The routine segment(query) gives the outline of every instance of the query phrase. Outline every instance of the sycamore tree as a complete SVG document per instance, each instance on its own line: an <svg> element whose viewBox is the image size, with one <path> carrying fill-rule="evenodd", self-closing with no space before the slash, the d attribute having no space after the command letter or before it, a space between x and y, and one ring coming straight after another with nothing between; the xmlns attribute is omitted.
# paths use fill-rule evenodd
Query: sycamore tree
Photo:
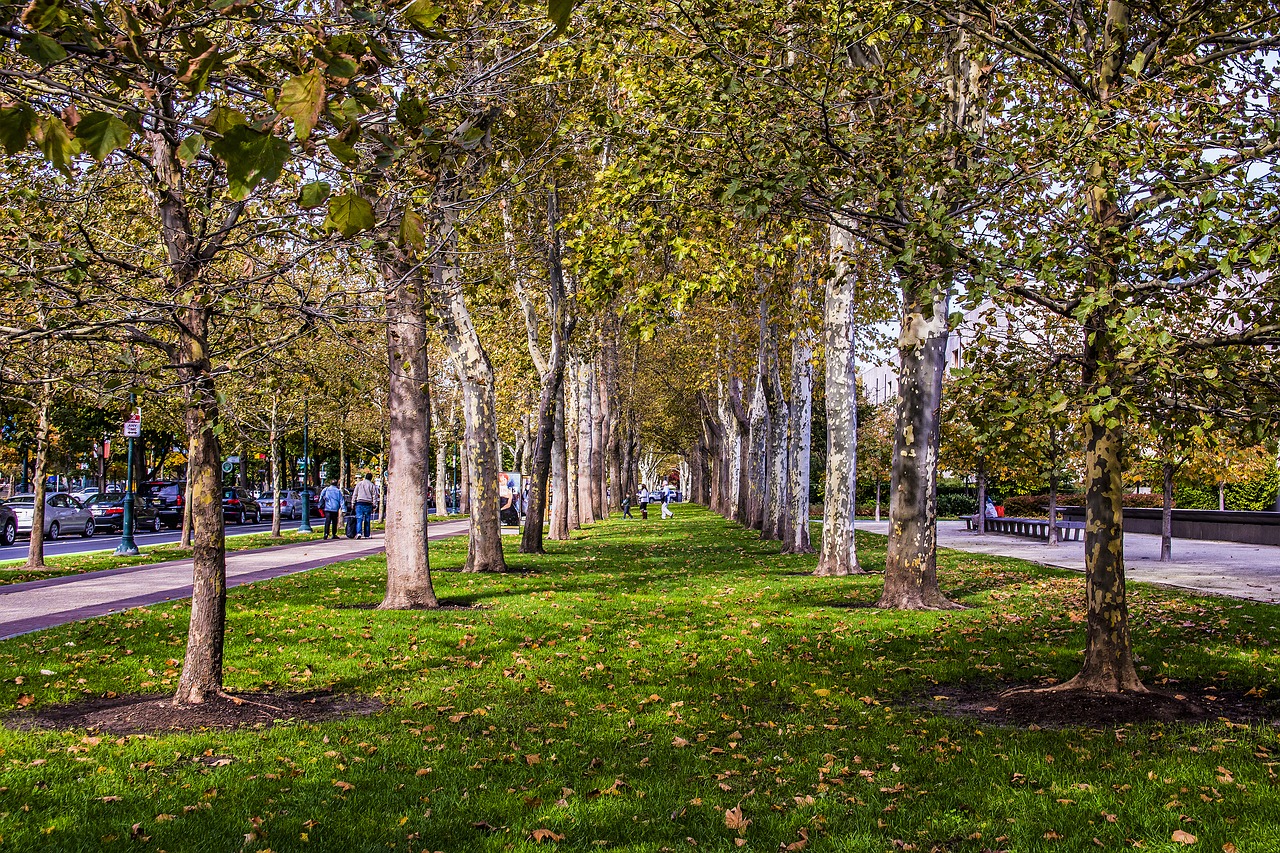
<svg viewBox="0 0 1280 853"><path fill-rule="evenodd" d="M1134 407L1134 381L1167 384L1197 368L1200 352L1233 352L1280 340L1276 279L1268 267L1280 236L1280 200L1274 168L1280 141L1275 109L1280 97L1272 50L1280 41L1280 24L1268 2L1181 3L1156 8L1114 0L1102 6L1043 6L986 1L928 5L1007 60L1006 72L1018 82L1018 97L1007 99L990 127L992 144L1004 154L1010 191L990 210L985 242L973 245L980 283L993 298L1034 304L1072 323L1079 337L1080 393L1086 460L1086 559L1087 641L1081 673L1055 690L1145 691L1135 670L1127 615L1121 518L1124 433Z"/></svg>

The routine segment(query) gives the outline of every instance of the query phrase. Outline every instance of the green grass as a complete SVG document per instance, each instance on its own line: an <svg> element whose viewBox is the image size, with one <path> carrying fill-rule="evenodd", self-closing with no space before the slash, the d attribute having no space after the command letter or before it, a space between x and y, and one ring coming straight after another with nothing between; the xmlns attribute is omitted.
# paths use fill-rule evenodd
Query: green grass
<svg viewBox="0 0 1280 853"><path fill-rule="evenodd" d="M141 546L139 555L130 557L115 556L111 550L76 554L46 556L47 569L30 571L21 569L26 560L0 561L0 586L47 578L188 558L193 551L172 542L168 544ZM317 525L312 534L301 534L294 528L282 528L280 538L273 538L269 532L264 532L227 536L225 540L227 551L248 550L321 539L322 527Z"/></svg>
<svg viewBox="0 0 1280 853"><path fill-rule="evenodd" d="M528 851L536 829L564 835L560 849L775 851L808 836L807 851L1032 852L1102 850L1280 850L1276 730L1223 723L1064 730L1020 730L942 716L928 711L933 685L1036 681L1073 675L1082 645L1083 578L1010 560L946 552L940 572L945 587L971 609L945 614L892 613L863 607L877 598L881 578L813 579L814 558L788 555L702 510L682 504L675 522L609 520L537 558L508 553L519 572L498 576L454 574L466 555L464 539L431 543L439 595L484 609L396 613L351 608L381 600L384 562L371 558L230 591L226 682L236 691L322 688L380 698L388 707L374 716L258 730L122 738L0 729L0 850L333 851ZM188 610L182 602L125 613L0 642L0 708L67 702L85 693L170 691L182 656ZM1133 586L1133 638L1145 678L1275 690L1277 608ZM865 566L883 565L883 538L859 536ZM740 806L749 826L730 830L724 812ZM1200 839L1189 848L1170 840L1179 829ZM198 759L205 755L230 758L218 767ZM134 824L150 843L129 839Z"/></svg>

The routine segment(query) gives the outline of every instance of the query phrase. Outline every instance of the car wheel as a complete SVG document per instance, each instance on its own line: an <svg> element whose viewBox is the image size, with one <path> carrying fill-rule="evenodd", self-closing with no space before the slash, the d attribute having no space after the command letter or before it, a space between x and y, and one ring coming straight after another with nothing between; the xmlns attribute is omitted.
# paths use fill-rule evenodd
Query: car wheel
<svg viewBox="0 0 1280 853"><path fill-rule="evenodd" d="M48 541L53 541L57 539L59 534L60 528L58 522L54 521L50 525L47 537Z"/></svg>
<svg viewBox="0 0 1280 853"><path fill-rule="evenodd" d="M17 536L16 524L12 520L8 520L5 524L2 533L0 533L0 544L6 546L10 546L15 543Z"/></svg>
<svg viewBox="0 0 1280 853"><path fill-rule="evenodd" d="M157 533L161 532L163 526L158 516L153 519L152 527L152 531Z"/></svg>
<svg viewBox="0 0 1280 853"><path fill-rule="evenodd" d="M261 512L260 510L254 514L254 524L261 524L262 517Z"/></svg>
<svg viewBox="0 0 1280 853"><path fill-rule="evenodd" d="M94 520L91 517L86 523L83 531L81 535L85 538L89 538L93 536L96 529Z"/></svg>
<svg viewBox="0 0 1280 853"><path fill-rule="evenodd" d="M238 519L237 521L238 525L244 525L246 522L246 516L243 510L241 510L238 515Z"/></svg>

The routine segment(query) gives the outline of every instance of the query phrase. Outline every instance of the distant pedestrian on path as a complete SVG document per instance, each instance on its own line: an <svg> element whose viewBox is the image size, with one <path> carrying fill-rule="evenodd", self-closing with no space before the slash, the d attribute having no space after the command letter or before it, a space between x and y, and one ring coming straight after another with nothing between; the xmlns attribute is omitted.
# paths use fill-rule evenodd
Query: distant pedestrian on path
<svg viewBox="0 0 1280 853"><path fill-rule="evenodd" d="M672 492L669 484L663 488L661 496L661 517L664 519L672 518L674 515L669 506L672 496Z"/></svg>
<svg viewBox="0 0 1280 853"><path fill-rule="evenodd" d="M356 539L368 539L371 535L371 517L373 509L378 497L378 491L372 480L372 473L366 473L363 479L358 482L353 492L353 498L356 514Z"/></svg>
<svg viewBox="0 0 1280 853"><path fill-rule="evenodd" d="M324 516L324 534L323 539L339 538L338 518L344 502L344 497L338 486L338 479L333 479L321 492L319 498L319 504Z"/></svg>
<svg viewBox="0 0 1280 853"><path fill-rule="evenodd" d="M630 512L631 502L629 496L624 495L621 500L622 518L634 518Z"/></svg>
<svg viewBox="0 0 1280 853"><path fill-rule="evenodd" d="M639 488L638 493L638 497L642 515L642 519L648 519L647 506L649 501L650 495L646 485L642 483Z"/></svg>

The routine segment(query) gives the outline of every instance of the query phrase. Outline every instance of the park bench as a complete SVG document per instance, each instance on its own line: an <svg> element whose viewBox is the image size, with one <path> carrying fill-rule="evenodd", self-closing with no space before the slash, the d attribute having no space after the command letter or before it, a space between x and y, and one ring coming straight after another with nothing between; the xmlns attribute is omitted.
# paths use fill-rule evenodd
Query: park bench
<svg viewBox="0 0 1280 853"><path fill-rule="evenodd" d="M1049 537L1049 519L1043 519L1006 517L986 518L985 531L1038 539L1047 541ZM1059 539L1065 541L1072 540L1079 541L1082 537L1084 525L1083 521L1058 521ZM967 530L977 530L977 516L967 516L965 520Z"/></svg>

